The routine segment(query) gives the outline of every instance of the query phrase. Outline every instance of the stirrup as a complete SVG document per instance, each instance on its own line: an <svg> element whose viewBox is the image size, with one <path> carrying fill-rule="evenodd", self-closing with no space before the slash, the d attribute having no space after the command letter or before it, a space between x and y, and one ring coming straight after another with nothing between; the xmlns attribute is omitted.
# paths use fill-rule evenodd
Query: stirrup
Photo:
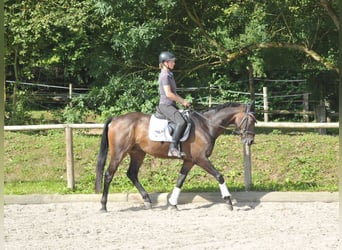
<svg viewBox="0 0 342 250"><path fill-rule="evenodd" d="M168 154L169 157L174 157L181 158L185 156L185 153L184 152L180 152L178 149L174 148L173 149L169 149Z"/></svg>

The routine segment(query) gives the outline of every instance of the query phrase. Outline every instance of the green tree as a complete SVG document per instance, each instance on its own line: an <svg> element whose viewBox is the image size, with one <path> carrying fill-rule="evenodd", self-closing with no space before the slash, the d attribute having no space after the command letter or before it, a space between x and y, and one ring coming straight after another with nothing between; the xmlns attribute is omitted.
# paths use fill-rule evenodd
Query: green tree
<svg viewBox="0 0 342 250"><path fill-rule="evenodd" d="M83 83L87 83L87 76L83 73L87 70L88 54L92 47L98 31L96 16L93 15L93 7L90 1L49 1L27 0L23 1L13 0L5 0L5 31L7 40L6 53L6 59L9 76L17 81L29 79L45 81L68 83L72 82ZM11 72L15 73L11 76Z"/></svg>
<svg viewBox="0 0 342 250"><path fill-rule="evenodd" d="M131 91L128 87L123 90L121 86L136 87L128 83L135 78L148 82L155 82L159 69L156 61L161 50L172 50L178 58L175 75L179 86L216 87L222 91L214 93L223 100L222 96L228 97L226 90L248 91L252 85L248 80L249 74L263 78L293 78L310 79L310 85L314 90L326 85L326 90L317 98L331 100L336 99L335 82L338 73L337 62L337 39L340 28L337 19L337 0L316 0L256 1L249 0L241 1L167 0L152 1L146 0L119 0L115 1L103 0L64 1L6 0L6 35L8 42L6 57L10 69L16 68L19 70L9 70L9 77L39 80L43 78L53 81L84 83L88 86L102 86L113 85L111 96L117 96L116 90L123 96ZM331 81L327 82L316 80L323 79L324 71L331 76ZM155 86L146 83L148 93L154 94ZM127 107L121 105L122 111Z"/></svg>
<svg viewBox="0 0 342 250"><path fill-rule="evenodd" d="M17 83L23 81L31 81L66 85L70 83L83 84L90 84L91 79L88 70L88 64L92 61L89 57L91 48L96 40L96 35L99 31L96 16L93 15L94 9L91 1L48 1L26 0L22 1L14 0L5 0L5 23L7 79L13 80ZM30 105L20 106L16 103L23 103L23 100L18 100L17 85L14 83L12 99L12 104L7 105L7 109L10 113L9 120L17 121L16 117L24 112L29 110Z"/></svg>

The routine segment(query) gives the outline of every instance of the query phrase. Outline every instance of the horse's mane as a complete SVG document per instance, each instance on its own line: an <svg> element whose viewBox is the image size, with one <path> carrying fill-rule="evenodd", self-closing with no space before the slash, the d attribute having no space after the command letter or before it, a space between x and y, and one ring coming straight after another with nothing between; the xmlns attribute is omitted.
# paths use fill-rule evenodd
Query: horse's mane
<svg viewBox="0 0 342 250"><path fill-rule="evenodd" d="M220 104L217 106L216 106L215 110L216 112L221 110L222 109L229 107L238 107L242 105L241 103L233 102L226 102L228 103Z"/></svg>
<svg viewBox="0 0 342 250"><path fill-rule="evenodd" d="M208 108L197 112L203 113L201 114L205 113L209 111L213 111L217 112L227 107L238 107L242 105L241 103L235 102L225 102L227 103L219 104L213 108Z"/></svg>
<svg viewBox="0 0 342 250"><path fill-rule="evenodd" d="M198 112L193 112L195 113L199 113L203 115L204 114L208 112L217 112L225 108L230 107L234 108L235 107L239 107L244 104L242 104L237 102L225 102L227 103L220 104L213 108L206 109ZM198 116L197 116L192 113L190 117L194 123L198 118Z"/></svg>

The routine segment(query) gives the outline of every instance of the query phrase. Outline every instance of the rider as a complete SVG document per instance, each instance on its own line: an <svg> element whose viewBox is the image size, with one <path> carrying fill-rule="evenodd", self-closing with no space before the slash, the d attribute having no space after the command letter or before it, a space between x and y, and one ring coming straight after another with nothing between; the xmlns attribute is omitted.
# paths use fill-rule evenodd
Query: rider
<svg viewBox="0 0 342 250"><path fill-rule="evenodd" d="M159 106L159 111L163 114L170 120L176 124L176 128L175 129L172 136L172 141L169 147L168 156L181 158L185 154L178 149L178 144L181 137L186 126L186 122L176 106L176 103L179 103L186 107L190 106L189 102L177 94L176 89L176 83L172 71L175 65L175 61L176 59L174 55L168 51L160 52L159 59L159 66L161 70L159 77L159 89L160 97Z"/></svg>

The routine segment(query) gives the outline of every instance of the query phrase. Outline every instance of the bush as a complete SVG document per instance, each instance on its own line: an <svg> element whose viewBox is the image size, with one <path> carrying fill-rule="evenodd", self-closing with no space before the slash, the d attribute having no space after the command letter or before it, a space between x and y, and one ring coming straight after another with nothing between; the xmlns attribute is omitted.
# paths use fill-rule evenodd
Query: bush
<svg viewBox="0 0 342 250"><path fill-rule="evenodd" d="M148 113L153 113L159 100L158 87L157 83L152 81L147 81L139 77L114 77L110 80L109 84L100 88L97 87L92 89L85 98L86 106L90 109L101 115L104 119L110 116L119 115L125 113L137 111Z"/></svg>
<svg viewBox="0 0 342 250"><path fill-rule="evenodd" d="M32 104L32 100L31 96L28 95L26 91L22 90L24 91L17 91L16 94L16 102L14 103L7 103L6 106L5 124L8 125L22 125L30 123L30 118L29 111L31 110Z"/></svg>

